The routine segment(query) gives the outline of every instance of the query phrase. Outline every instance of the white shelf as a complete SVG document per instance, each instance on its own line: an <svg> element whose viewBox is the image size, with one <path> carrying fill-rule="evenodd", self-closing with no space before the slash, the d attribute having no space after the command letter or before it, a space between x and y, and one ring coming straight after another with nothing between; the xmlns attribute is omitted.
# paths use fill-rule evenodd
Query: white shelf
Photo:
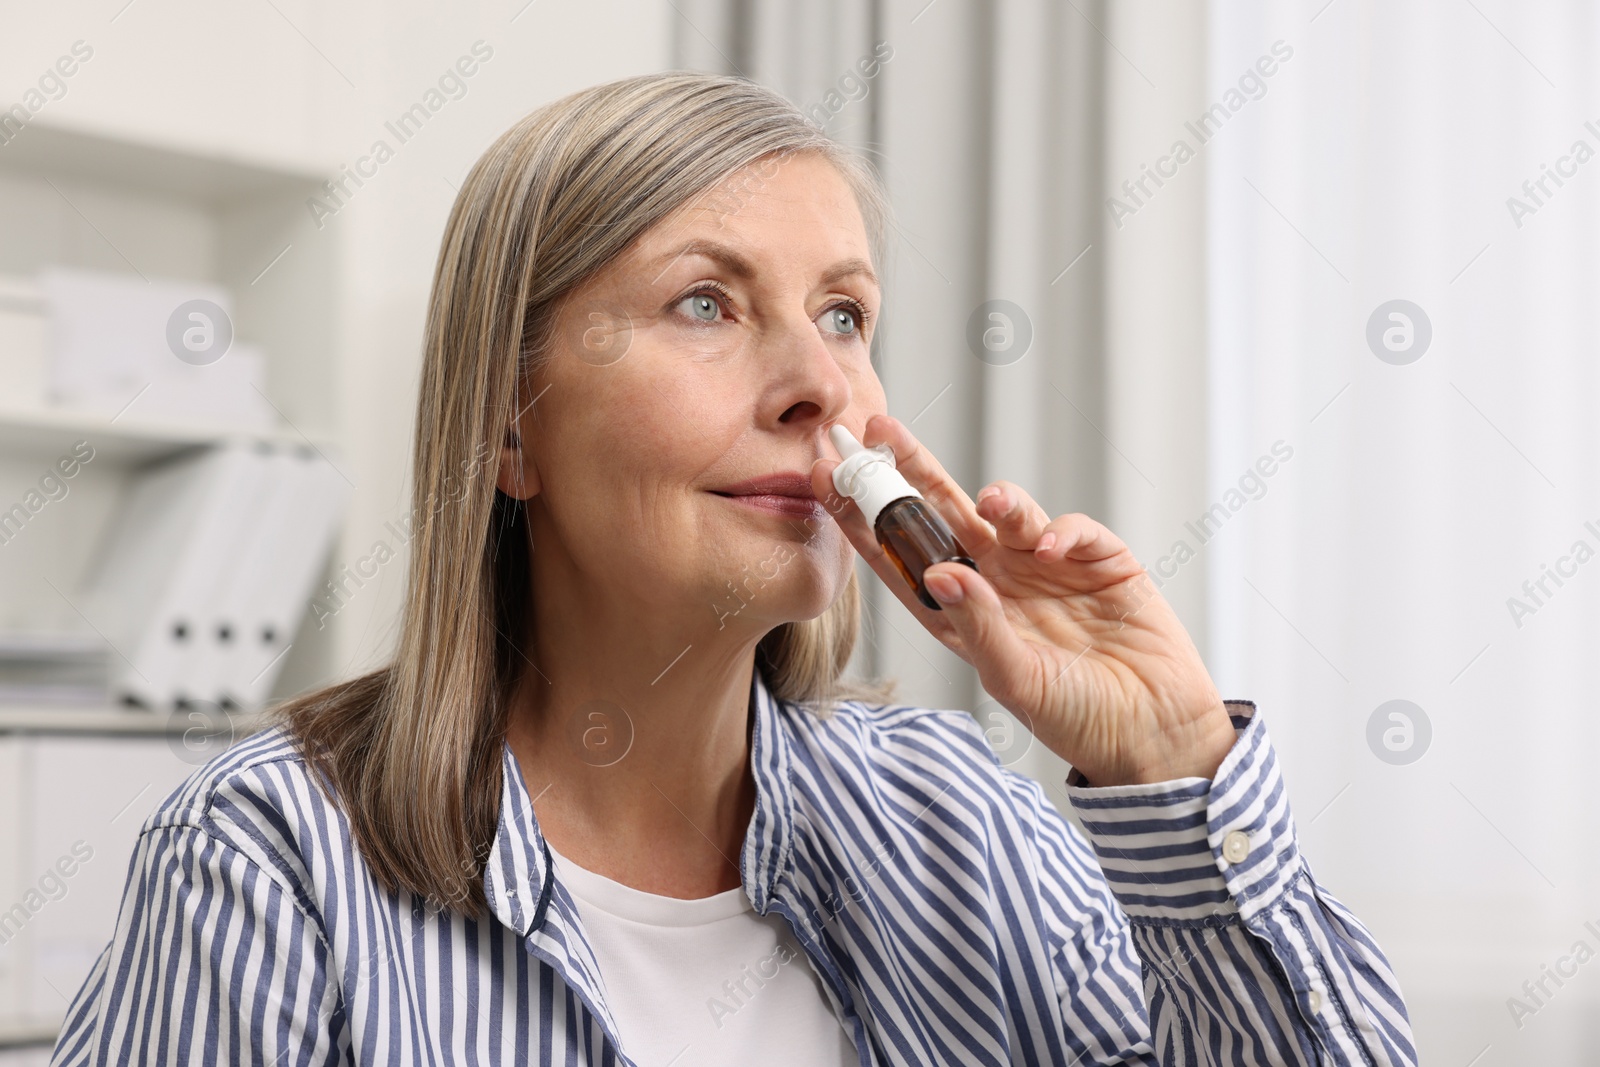
<svg viewBox="0 0 1600 1067"><path fill-rule="evenodd" d="M83 705L0 704L0 735L22 734L180 735L196 725L178 713L112 705ZM266 712L236 712L229 715L236 741L260 729L266 722Z"/></svg>
<svg viewBox="0 0 1600 1067"><path fill-rule="evenodd" d="M34 119L5 149L3 165L6 169L52 177L109 182L121 187L178 196L198 202L219 205L283 195L305 197L331 175L271 161L245 158L236 154L198 151L190 147L144 140L129 140L118 134Z"/></svg>
<svg viewBox="0 0 1600 1067"><path fill-rule="evenodd" d="M235 440L261 441L275 444L309 446L324 452L331 443L307 437L287 426L266 430L245 430L219 423L157 421L141 420L131 413L118 417L114 423L105 413L76 411L62 408L0 408L0 455L15 457L36 457L47 463L71 451L75 442L86 439L95 450L96 459L105 458L120 462L142 462L190 449Z"/></svg>
<svg viewBox="0 0 1600 1067"><path fill-rule="evenodd" d="M50 1047L55 1044L59 1031L58 1025L40 1023L30 1024L24 1021L15 1023L0 1023L0 1050L9 1049Z"/></svg>

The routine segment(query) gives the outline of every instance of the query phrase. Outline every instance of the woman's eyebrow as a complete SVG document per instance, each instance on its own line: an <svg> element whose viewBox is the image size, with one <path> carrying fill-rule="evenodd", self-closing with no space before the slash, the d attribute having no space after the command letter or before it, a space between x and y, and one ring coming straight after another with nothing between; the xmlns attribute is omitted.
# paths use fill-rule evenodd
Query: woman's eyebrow
<svg viewBox="0 0 1600 1067"><path fill-rule="evenodd" d="M847 277L858 275L864 276L871 284L881 288L877 277L866 260L859 258L853 258L841 262L824 273L820 280L822 284L828 285Z"/></svg>
<svg viewBox="0 0 1600 1067"><path fill-rule="evenodd" d="M690 241L675 253L664 253L659 259L668 261L657 276L657 280L681 258L687 255L699 255L719 263L733 275L741 279L748 279L755 276L756 268L748 259L728 246L701 239Z"/></svg>
<svg viewBox="0 0 1600 1067"><path fill-rule="evenodd" d="M757 268L749 259L731 247L702 239L690 240L675 253L664 253L658 260L668 260L656 277L660 278L673 264L686 255L699 255L719 263L732 275L743 280L752 279L757 273ZM844 278L857 275L864 276L870 283L881 288L877 277L867 260L858 257L842 261L825 271L820 278L821 285L830 285Z"/></svg>

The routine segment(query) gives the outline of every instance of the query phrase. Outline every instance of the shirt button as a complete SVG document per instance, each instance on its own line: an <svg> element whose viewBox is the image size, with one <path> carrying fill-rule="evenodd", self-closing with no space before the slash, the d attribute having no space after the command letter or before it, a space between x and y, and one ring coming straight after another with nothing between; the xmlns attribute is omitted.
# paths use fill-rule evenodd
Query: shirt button
<svg viewBox="0 0 1600 1067"><path fill-rule="evenodd" d="M1222 850L1225 859L1232 864L1239 864L1249 855L1250 847L1248 835L1242 831L1235 830L1225 836Z"/></svg>
<svg viewBox="0 0 1600 1067"><path fill-rule="evenodd" d="M1322 997L1320 991L1316 989L1312 989L1309 994L1309 1001L1311 1010L1313 1014L1320 1013L1322 1002Z"/></svg>

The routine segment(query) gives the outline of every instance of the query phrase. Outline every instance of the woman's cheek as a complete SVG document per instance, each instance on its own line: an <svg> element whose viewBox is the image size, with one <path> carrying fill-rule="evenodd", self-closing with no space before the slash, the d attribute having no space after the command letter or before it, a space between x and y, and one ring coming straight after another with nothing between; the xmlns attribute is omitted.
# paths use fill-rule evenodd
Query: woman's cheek
<svg viewBox="0 0 1600 1067"><path fill-rule="evenodd" d="M690 366L698 368L729 368L741 364L754 348L745 333L717 335L693 339L686 347L689 354Z"/></svg>

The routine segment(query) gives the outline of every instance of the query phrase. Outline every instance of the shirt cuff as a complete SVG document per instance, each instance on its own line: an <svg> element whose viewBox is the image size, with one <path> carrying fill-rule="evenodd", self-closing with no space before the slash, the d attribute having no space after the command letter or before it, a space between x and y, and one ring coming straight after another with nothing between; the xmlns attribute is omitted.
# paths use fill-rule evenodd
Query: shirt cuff
<svg viewBox="0 0 1600 1067"><path fill-rule="evenodd" d="M1112 890L1130 920L1170 925L1214 924L1237 916L1246 921L1273 904L1288 885L1305 871L1276 757L1253 700L1224 701L1238 736L1212 779L1189 777L1157 783L1094 787L1075 768L1066 781L1066 791Z"/></svg>

